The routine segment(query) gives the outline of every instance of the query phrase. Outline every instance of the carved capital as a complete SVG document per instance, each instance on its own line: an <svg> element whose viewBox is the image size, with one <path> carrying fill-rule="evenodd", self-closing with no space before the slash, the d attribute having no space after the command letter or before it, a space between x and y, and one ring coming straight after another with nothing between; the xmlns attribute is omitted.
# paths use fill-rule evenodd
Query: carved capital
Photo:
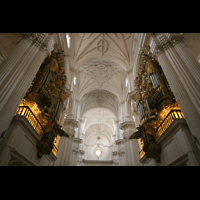
<svg viewBox="0 0 200 200"><path fill-rule="evenodd" d="M155 51L153 52L153 56L156 58L158 58L160 54L164 53L164 49L162 45L156 45Z"/></svg>
<svg viewBox="0 0 200 200"><path fill-rule="evenodd" d="M171 37L171 41L173 46L177 44L178 43L184 43L183 38L184 40L184 36L182 35L172 35Z"/></svg>
<svg viewBox="0 0 200 200"><path fill-rule="evenodd" d="M130 136L129 132L124 132L123 135L126 142L128 141Z"/></svg>
<svg viewBox="0 0 200 200"><path fill-rule="evenodd" d="M22 33L22 37L23 35L22 39L25 39L31 42L31 44L37 47L41 50L46 51L50 54L49 43L50 38L47 39L47 35L50 35L47 33ZM52 32L51 35L53 34Z"/></svg>
<svg viewBox="0 0 200 200"><path fill-rule="evenodd" d="M79 143L83 142L82 141L82 139L76 138L74 138L73 149L71 150L77 153L78 153L79 149Z"/></svg>
<svg viewBox="0 0 200 200"><path fill-rule="evenodd" d="M37 47L40 47L43 43L46 38L47 34L45 33L40 33L36 35L33 40L32 43L34 45Z"/></svg>
<svg viewBox="0 0 200 200"><path fill-rule="evenodd" d="M22 39L28 40L28 41L32 42L35 37L35 33L22 33Z"/></svg>
<svg viewBox="0 0 200 200"><path fill-rule="evenodd" d="M68 133L67 134L70 136L68 137L74 137L75 132L75 128L79 127L78 126L78 121L77 121L73 119L65 119L64 123L63 128L64 131Z"/></svg>
<svg viewBox="0 0 200 200"><path fill-rule="evenodd" d="M162 45L164 50L166 50L172 47L173 47L172 42L170 40L166 40Z"/></svg>

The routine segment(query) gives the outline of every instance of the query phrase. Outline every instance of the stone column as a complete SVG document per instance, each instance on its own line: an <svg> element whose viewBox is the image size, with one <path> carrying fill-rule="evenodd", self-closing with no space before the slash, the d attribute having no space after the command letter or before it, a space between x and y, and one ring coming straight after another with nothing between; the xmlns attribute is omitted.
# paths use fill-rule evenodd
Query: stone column
<svg viewBox="0 0 200 200"><path fill-rule="evenodd" d="M71 164L72 147L74 141L75 129L76 128L77 128L78 121L77 121L73 119L66 119L63 126L63 129L69 136L67 144L65 144L66 148L66 151L64 161L64 165L66 166L70 166Z"/></svg>
<svg viewBox="0 0 200 200"><path fill-rule="evenodd" d="M188 65L187 67L184 62L176 51L181 45L177 46L175 50L170 40L166 39L163 35L158 35L156 38L153 34L153 41L152 46L156 47L152 52L158 60L168 81L171 88L180 107L184 115L188 125L192 133L197 137L198 141L200 141L200 118L199 109L197 109L199 103L197 97L200 94L197 94L198 88L198 83L194 86L196 79L192 72L189 73L190 69ZM162 39L162 43L158 42ZM188 72L188 75L185 74Z"/></svg>
<svg viewBox="0 0 200 200"><path fill-rule="evenodd" d="M194 105L195 103L196 108L199 112L200 115L200 80L200 64L190 52L184 43L180 39L180 43L178 39L177 38L177 42L172 36L172 40L174 40L174 48L183 62L185 71L184 72L184 83L186 83L189 85L187 86L189 93L190 91L190 96L192 96L195 98L192 98ZM182 72L182 67L181 70ZM186 85L185 86L186 88Z"/></svg>
<svg viewBox="0 0 200 200"><path fill-rule="evenodd" d="M83 139L82 138L82 130L83 120L79 118L78 121L78 127L77 138Z"/></svg>
<svg viewBox="0 0 200 200"><path fill-rule="evenodd" d="M119 124L119 120L115 120L117 121L114 121L115 127L115 132L116 136L115 134L115 140L121 139L120 138L120 131Z"/></svg>
<svg viewBox="0 0 200 200"><path fill-rule="evenodd" d="M135 122L134 122L132 117L131 116L131 104L128 102L122 102L122 110L123 114L122 119L122 124L121 122L120 127L123 131L124 143L125 147L126 165L131 166L136 158L133 158L132 149L133 148L129 140L130 135L134 133L135 131Z"/></svg>
<svg viewBox="0 0 200 200"><path fill-rule="evenodd" d="M116 140L115 142L118 147L119 162L119 166L125 166L126 164L125 152L124 143L124 139L118 139L120 140Z"/></svg>
<svg viewBox="0 0 200 200"><path fill-rule="evenodd" d="M56 166L64 166L65 156L66 158L67 147L68 141L68 137L63 136L60 138L58 150L57 159L55 163Z"/></svg>
<svg viewBox="0 0 200 200"><path fill-rule="evenodd" d="M67 118L64 120L63 129L69 136L67 144L65 144L66 148L66 152L64 160L64 165L68 166L72 165L71 164L72 146L74 141L75 131L75 130L78 126L78 121L76 121L77 115L77 101L73 100L69 102L69 106Z"/></svg>
<svg viewBox="0 0 200 200"><path fill-rule="evenodd" d="M140 150L139 146L138 141L137 139L131 139L130 141L129 139L131 149L132 159L132 165L135 166L139 166L141 165L139 161L140 160L140 156L139 154Z"/></svg>
<svg viewBox="0 0 200 200"><path fill-rule="evenodd" d="M114 151L113 153L112 151L113 162L114 160L113 166L118 166L119 164L118 151Z"/></svg>
<svg viewBox="0 0 200 200"><path fill-rule="evenodd" d="M71 165L73 166L77 166L78 159L79 153L79 144L82 143L82 139L78 138L74 138L74 141L72 151L72 160Z"/></svg>
<svg viewBox="0 0 200 200"><path fill-rule="evenodd" d="M11 121L21 101L29 87L34 77L45 58L49 53L47 48L49 40L52 34L48 36L48 33L34 33L30 34L24 34L24 36L16 47L7 57L0 65L0 125L0 134L8 128Z"/></svg>

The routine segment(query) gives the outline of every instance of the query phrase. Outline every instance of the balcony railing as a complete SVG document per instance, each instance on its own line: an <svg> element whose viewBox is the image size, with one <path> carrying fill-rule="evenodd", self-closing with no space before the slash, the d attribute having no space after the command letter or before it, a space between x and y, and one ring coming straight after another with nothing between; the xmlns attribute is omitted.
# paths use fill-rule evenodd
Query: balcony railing
<svg viewBox="0 0 200 200"><path fill-rule="evenodd" d="M43 132L43 128L42 126L36 117L33 113L28 106L19 106L15 114L16 115L24 116L36 131L41 137Z"/></svg>
<svg viewBox="0 0 200 200"><path fill-rule="evenodd" d="M161 123L158 127L155 132L155 139L159 138L162 134L169 126L175 119L180 119L185 118L181 110L171 110ZM142 158L145 154L146 153L142 150L138 153L140 154L140 158Z"/></svg>
<svg viewBox="0 0 200 200"><path fill-rule="evenodd" d="M184 118L184 116L181 110L171 110L161 123L158 127L155 132L155 137L156 139L162 135L162 134L175 119L180 119Z"/></svg>
<svg viewBox="0 0 200 200"><path fill-rule="evenodd" d="M55 156L57 156L58 149L57 148L53 143L53 147L52 151Z"/></svg>
<svg viewBox="0 0 200 200"><path fill-rule="evenodd" d="M145 153L142 149L139 153L141 159L145 154Z"/></svg>

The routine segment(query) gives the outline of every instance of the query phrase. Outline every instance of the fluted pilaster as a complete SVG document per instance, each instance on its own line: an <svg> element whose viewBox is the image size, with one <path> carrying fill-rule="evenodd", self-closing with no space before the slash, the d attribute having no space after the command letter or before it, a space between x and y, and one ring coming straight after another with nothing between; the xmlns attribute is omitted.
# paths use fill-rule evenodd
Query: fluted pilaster
<svg viewBox="0 0 200 200"><path fill-rule="evenodd" d="M199 77L200 71L200 65L194 58L189 51L185 45L183 41L183 36L179 34L173 34L157 33L155 34L151 34L150 41L151 39L151 51L160 64L178 103L184 115L188 125L191 131L198 139L200 142L200 134L199 132L200 128L200 101L199 103L200 95Z"/></svg>
<svg viewBox="0 0 200 200"><path fill-rule="evenodd" d="M38 70L48 53L48 42L52 35L51 33L48 37L48 33L33 33L29 34L23 34L23 37L16 47L7 57L0 65L0 125L0 134L7 129L22 99L29 87L34 77Z"/></svg>
<svg viewBox="0 0 200 200"><path fill-rule="evenodd" d="M161 65L166 77L173 92L178 103L181 108L181 109L184 114L186 120L191 131L198 139L200 142L200 136L199 132L200 128L200 116L195 107L191 98L186 90L186 89L179 78L171 63L165 54L163 53L158 56L158 60L160 64Z"/></svg>

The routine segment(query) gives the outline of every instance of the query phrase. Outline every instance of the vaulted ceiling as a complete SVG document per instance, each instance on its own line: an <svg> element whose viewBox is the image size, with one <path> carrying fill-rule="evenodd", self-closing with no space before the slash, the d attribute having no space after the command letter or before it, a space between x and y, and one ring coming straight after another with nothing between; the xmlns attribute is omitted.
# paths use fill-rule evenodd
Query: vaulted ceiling
<svg viewBox="0 0 200 200"><path fill-rule="evenodd" d="M73 89L74 98L80 102L80 113L79 117L82 118L86 112L92 109L97 108L103 108L107 109L111 111L115 117L115 119L119 119L119 106L120 102L125 100L127 91L126 83L127 71L131 71L131 66L137 41L138 33L69 33L70 41L70 66L76 78L76 84Z"/></svg>
<svg viewBox="0 0 200 200"><path fill-rule="evenodd" d="M112 143L112 137L114 133L114 124L113 124L115 120L114 120L115 118L113 114L113 113L106 109L102 108L96 108L89 110L84 116L83 121L84 119L84 126L83 130L85 134L86 139L86 143L88 143L89 139L94 136L95 136L95 138L104 136L108 139L110 146Z"/></svg>
<svg viewBox="0 0 200 200"><path fill-rule="evenodd" d="M123 97L126 90L125 86L126 76L126 71L131 69L131 64L133 57L137 39L137 33L70 33L71 42L70 63L71 68L75 70L76 76L76 97L79 101L85 94L95 90L106 90L114 94L118 97L119 101L123 101Z"/></svg>
<svg viewBox="0 0 200 200"><path fill-rule="evenodd" d="M119 105L119 101L116 95L105 90L94 90L90 92L85 94L82 98L80 102L81 103L80 116L81 117L83 117L87 111L88 111L95 108L104 108L112 112L116 119L118 118L119 109L118 111Z"/></svg>
<svg viewBox="0 0 200 200"><path fill-rule="evenodd" d="M136 33L73 33L75 34L71 34L71 50L72 48L71 55L71 66L75 68L77 68L85 64L102 60L108 62L113 62L121 67L122 69L127 70L130 68L130 64L133 56L133 42L135 34Z"/></svg>

